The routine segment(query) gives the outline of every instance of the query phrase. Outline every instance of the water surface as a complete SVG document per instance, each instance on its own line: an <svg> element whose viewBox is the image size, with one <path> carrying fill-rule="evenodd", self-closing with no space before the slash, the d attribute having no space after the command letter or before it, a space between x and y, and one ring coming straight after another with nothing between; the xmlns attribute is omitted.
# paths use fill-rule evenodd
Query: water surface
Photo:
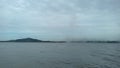
<svg viewBox="0 0 120 68"><path fill-rule="evenodd" d="M0 68L120 68L120 44L110 43L0 43Z"/></svg>

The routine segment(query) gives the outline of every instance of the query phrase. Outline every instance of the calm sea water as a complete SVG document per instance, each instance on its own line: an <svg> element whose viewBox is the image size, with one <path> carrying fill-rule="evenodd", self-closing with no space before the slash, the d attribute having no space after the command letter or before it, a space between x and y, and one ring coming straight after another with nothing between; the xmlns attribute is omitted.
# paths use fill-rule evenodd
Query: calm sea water
<svg viewBox="0 0 120 68"><path fill-rule="evenodd" d="M0 68L120 68L120 44L102 43L0 43Z"/></svg>

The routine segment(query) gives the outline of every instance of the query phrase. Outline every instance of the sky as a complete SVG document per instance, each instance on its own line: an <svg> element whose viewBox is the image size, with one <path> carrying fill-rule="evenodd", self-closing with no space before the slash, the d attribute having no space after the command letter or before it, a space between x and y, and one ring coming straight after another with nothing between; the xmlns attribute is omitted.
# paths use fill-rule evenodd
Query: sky
<svg viewBox="0 0 120 68"><path fill-rule="evenodd" d="M120 0L0 0L0 40L6 40L13 39L30 37L39 39L44 40L120 40L120 4Z"/></svg>

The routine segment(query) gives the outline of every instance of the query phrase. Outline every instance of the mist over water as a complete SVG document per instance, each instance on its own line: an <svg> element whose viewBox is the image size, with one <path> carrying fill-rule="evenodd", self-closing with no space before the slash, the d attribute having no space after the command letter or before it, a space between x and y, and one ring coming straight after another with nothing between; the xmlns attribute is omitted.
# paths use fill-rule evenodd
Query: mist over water
<svg viewBox="0 0 120 68"><path fill-rule="evenodd" d="M0 68L120 68L120 44L118 43L14 43L10 42L12 43L0 43Z"/></svg>

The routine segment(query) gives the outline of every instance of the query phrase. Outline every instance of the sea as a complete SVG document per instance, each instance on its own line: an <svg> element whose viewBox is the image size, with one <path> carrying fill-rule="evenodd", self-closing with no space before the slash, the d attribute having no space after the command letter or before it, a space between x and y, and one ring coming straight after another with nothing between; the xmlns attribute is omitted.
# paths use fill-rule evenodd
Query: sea
<svg viewBox="0 0 120 68"><path fill-rule="evenodd" d="M0 68L120 68L120 43L24 43L6 42L0 42Z"/></svg>

